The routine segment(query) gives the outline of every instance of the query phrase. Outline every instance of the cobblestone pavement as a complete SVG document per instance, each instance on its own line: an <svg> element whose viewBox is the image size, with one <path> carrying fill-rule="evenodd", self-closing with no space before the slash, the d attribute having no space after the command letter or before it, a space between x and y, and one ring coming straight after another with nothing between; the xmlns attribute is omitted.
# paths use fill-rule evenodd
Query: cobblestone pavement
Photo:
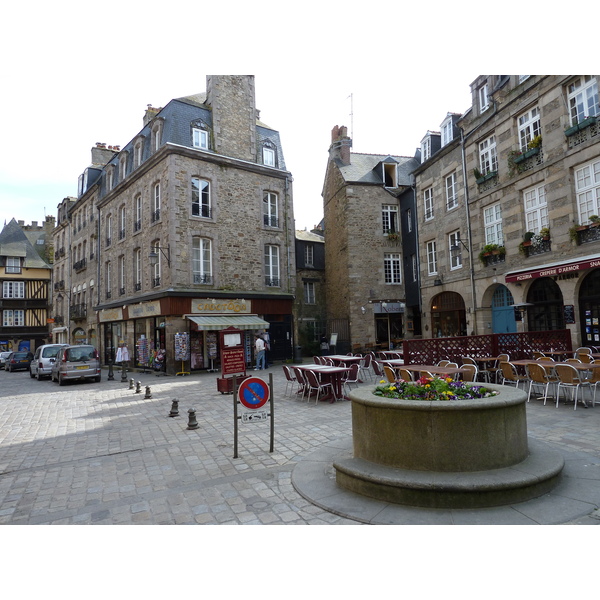
<svg viewBox="0 0 600 600"><path fill-rule="evenodd" d="M115 372L115 381L108 381L106 370L100 383L72 383L60 388L55 382L32 380L27 372L0 372L0 524L359 524L312 505L297 493L291 483L291 473L296 463L321 445L351 434L350 402L310 403L284 394L286 385L280 364L265 371L248 373L266 380L273 374L275 403L274 453L269 453L270 433L268 422L239 424L238 458L234 458L233 396L217 392L215 373L160 377L150 374L128 373L142 384L142 393L137 393L121 380L120 370ZM572 404L559 406L533 401L527 406L529 434L558 448L584 451L600 457L600 407L573 411ZM187 430L189 408L196 410L199 429ZM179 400L179 417L169 418L173 398ZM145 398L145 386L150 386L152 398Z"/></svg>

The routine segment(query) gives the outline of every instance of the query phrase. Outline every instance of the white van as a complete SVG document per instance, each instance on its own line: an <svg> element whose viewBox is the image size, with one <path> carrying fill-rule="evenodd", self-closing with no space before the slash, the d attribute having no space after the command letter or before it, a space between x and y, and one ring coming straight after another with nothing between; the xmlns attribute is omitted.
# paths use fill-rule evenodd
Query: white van
<svg viewBox="0 0 600 600"><path fill-rule="evenodd" d="M37 377L39 382L44 377L50 377L53 363L55 362L58 351L67 344L49 344L38 347L30 366L30 377L32 378Z"/></svg>

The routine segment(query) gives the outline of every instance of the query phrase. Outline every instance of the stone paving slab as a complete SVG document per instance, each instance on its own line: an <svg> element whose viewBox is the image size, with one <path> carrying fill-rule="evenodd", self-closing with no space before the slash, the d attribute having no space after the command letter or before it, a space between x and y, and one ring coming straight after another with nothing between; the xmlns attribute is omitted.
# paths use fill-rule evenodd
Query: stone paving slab
<svg viewBox="0 0 600 600"><path fill-rule="evenodd" d="M280 364L257 374L266 381L273 373L275 405L274 453L269 453L269 423L240 424L238 457L233 459L233 396L217 392L216 374L204 373L181 377L157 377L149 373L128 373L142 384L142 394L137 394L115 373L115 381L108 381L104 371L101 383L71 383L62 387L53 382L32 380L27 372L0 372L0 524L309 524L336 525L370 523L378 515L379 523L397 523L398 507L383 507L365 498L343 500L361 513L361 517L339 514L304 498L293 486L294 469L319 449L343 450L351 433L350 402L310 404L296 397L283 395L286 385ZM584 500L576 521L583 524L599 523L595 499L600 451L600 406L587 410L532 401L527 407L529 434L572 456L574 472L583 474L565 488L564 505ZM413 509L404 513L404 523L458 523L457 515ZM506 518L490 508L475 513L471 522L506 522ZM199 429L187 430L187 410L195 408ZM179 400L179 417L168 417L174 398ZM334 481L318 493L341 494ZM559 508L551 522L563 522L566 513ZM537 516L520 514L515 518L528 523ZM331 465L322 464L320 473L332 474ZM150 386L152 398L145 398L145 386Z"/></svg>

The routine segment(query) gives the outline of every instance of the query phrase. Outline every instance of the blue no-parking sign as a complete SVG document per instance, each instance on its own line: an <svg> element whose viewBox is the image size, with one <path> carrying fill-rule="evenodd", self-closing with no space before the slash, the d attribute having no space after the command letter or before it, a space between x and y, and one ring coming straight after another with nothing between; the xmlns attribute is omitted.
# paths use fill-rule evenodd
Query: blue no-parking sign
<svg viewBox="0 0 600 600"><path fill-rule="evenodd" d="M252 409L258 409L265 405L270 396L269 386L261 379L256 377L252 377L244 380L239 386L238 395L241 404L247 408Z"/></svg>

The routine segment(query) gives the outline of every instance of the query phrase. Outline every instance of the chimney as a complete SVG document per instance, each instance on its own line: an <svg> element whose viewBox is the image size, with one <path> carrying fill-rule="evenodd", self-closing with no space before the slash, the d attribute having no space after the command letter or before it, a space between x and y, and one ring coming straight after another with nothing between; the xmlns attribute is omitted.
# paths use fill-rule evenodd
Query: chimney
<svg viewBox="0 0 600 600"><path fill-rule="evenodd" d="M156 108L154 107L150 104L148 104L147 107L143 120L143 126L145 127L149 122L153 120L156 116L162 109L162 107L160 108Z"/></svg>
<svg viewBox="0 0 600 600"><path fill-rule="evenodd" d="M105 143L96 143L96 146L91 148L91 164L97 166L103 166L107 164L113 157L118 150L117 146L110 146L107 148Z"/></svg>
<svg viewBox="0 0 600 600"><path fill-rule="evenodd" d="M346 126L339 127L336 125L332 130L332 141L329 150L330 159L339 161L344 165L350 165L350 149L352 146L352 140L348 135Z"/></svg>

